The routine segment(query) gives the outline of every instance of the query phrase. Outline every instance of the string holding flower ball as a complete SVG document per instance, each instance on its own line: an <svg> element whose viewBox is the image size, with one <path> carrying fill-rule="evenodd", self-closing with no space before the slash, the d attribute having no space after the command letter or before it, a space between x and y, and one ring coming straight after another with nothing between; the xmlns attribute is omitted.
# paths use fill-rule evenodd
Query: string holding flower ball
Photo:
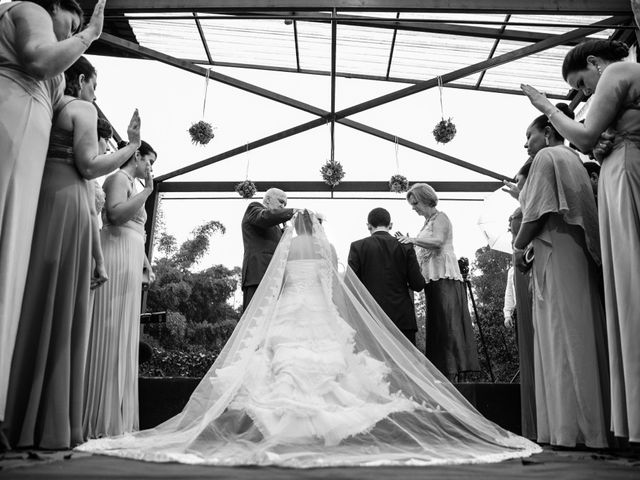
<svg viewBox="0 0 640 480"><path fill-rule="evenodd" d="M407 191L409 187L409 183L406 177L402 175L397 174L392 176L389 182L390 191L396 193L403 193Z"/></svg>
<svg viewBox="0 0 640 480"><path fill-rule="evenodd" d="M211 124L203 120L199 121L194 123L189 127L188 131L191 137L191 140L194 145L207 145L214 137L213 128ZM203 100L202 117L205 119L207 94L208 88L209 78L211 70L208 68L205 78L205 87Z"/></svg>
<svg viewBox="0 0 640 480"><path fill-rule="evenodd" d="M455 125L450 118L446 120L443 118L435 127L433 130L433 134L436 141L439 143L445 144L451 141L455 136L457 132Z"/></svg>
<svg viewBox="0 0 640 480"><path fill-rule="evenodd" d="M192 124L188 131L191 137L192 143L196 145L205 145L209 143L214 137L213 129L212 125L202 120Z"/></svg>
<svg viewBox="0 0 640 480"><path fill-rule="evenodd" d="M246 181L241 182L235 186L235 191L242 197L246 199L252 198L255 194L257 190L256 186L253 182L249 180L244 180Z"/></svg>
<svg viewBox="0 0 640 480"><path fill-rule="evenodd" d="M433 130L433 134L436 141L439 143L445 144L449 142L455 137L457 130L450 116L446 121L445 118L443 103L443 83L442 78L438 76L439 95L441 110L441 116L442 120L438 122Z"/></svg>
<svg viewBox="0 0 640 480"><path fill-rule="evenodd" d="M321 167L320 171L323 179L329 186L333 187L337 186L344 177L345 173L341 163L333 159L328 161Z"/></svg>

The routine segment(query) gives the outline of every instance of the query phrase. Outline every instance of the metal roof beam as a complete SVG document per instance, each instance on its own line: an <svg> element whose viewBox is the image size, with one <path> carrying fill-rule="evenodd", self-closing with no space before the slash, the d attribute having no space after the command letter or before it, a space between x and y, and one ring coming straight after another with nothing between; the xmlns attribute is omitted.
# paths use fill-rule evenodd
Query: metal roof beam
<svg viewBox="0 0 640 480"><path fill-rule="evenodd" d="M342 11L407 11L494 14L521 14L565 15L569 14L584 15L600 15L631 14L630 0L432 0L428 2L421 0L249 0L109 0L106 4L105 10L108 15L111 11L124 12L177 12L184 11L217 12L251 10L256 11L329 11L335 8ZM95 0L81 0L80 3L85 10L90 11L95 4Z"/></svg>
<svg viewBox="0 0 640 480"><path fill-rule="evenodd" d="M188 182L173 181L169 182L161 182L158 186L158 193L187 193L210 192L233 192L237 182L227 181L200 181ZM493 192L502 186L502 182L488 181L427 181L438 193L449 192L463 192L476 193ZM267 182L254 182L258 191L265 191L269 188L276 187L288 192L327 192L331 190L330 186L321 181L269 181ZM334 192L389 192L389 183L385 181L344 181L333 188ZM412 181L413 184L419 181Z"/></svg>

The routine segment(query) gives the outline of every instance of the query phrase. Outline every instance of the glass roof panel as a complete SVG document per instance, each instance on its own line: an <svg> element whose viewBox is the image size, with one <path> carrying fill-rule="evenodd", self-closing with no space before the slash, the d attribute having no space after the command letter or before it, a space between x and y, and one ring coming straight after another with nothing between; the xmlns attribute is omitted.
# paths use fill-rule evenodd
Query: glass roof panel
<svg viewBox="0 0 640 480"><path fill-rule="evenodd" d="M572 48L568 46L559 46L488 70L481 84L485 87L518 89L521 83L531 84L545 93L561 95L566 95L570 89L561 77L561 66L566 53ZM497 56L523 47L529 44L502 40L499 44L495 54Z"/></svg>
<svg viewBox="0 0 640 480"><path fill-rule="evenodd" d="M396 78L404 78L424 80L456 70L487 59L494 43L493 39L478 38L409 31L399 31L396 40L390 76ZM466 85L475 85L479 77L479 73L455 81L456 83Z"/></svg>
<svg viewBox="0 0 640 480"><path fill-rule="evenodd" d="M327 72L331 71L331 25L327 23L307 22L297 22L298 44L300 60L300 68L307 70L319 70Z"/></svg>
<svg viewBox="0 0 640 480"><path fill-rule="evenodd" d="M386 76L393 34L393 30L343 25L337 25L337 71L341 73L354 73L367 75Z"/></svg>
<svg viewBox="0 0 640 480"><path fill-rule="evenodd" d="M214 62L224 62L270 66L285 68L296 68L295 46L293 26L285 24L284 20L280 19L265 20L247 19L235 19L231 20L200 20Z"/></svg>
<svg viewBox="0 0 640 480"><path fill-rule="evenodd" d="M135 15L127 14L131 26L140 45L166 54L177 58L200 59L206 59L204 48L197 29L195 21L189 20L171 20L170 17L178 15L165 14L160 16L167 16L168 20L135 20ZM181 17L186 14L180 14Z"/></svg>
<svg viewBox="0 0 640 480"><path fill-rule="evenodd" d="M608 18L603 16L585 16L551 15L511 15L509 22L508 30L529 31L539 32L557 35L565 33L575 29L577 25L588 25L599 21ZM593 38L607 38L614 32L611 30L605 30L589 35ZM545 24L545 26L538 25L534 26L518 25L512 25L515 23L536 23ZM563 26L557 27L549 26L554 24L567 25L576 25L574 26Z"/></svg>

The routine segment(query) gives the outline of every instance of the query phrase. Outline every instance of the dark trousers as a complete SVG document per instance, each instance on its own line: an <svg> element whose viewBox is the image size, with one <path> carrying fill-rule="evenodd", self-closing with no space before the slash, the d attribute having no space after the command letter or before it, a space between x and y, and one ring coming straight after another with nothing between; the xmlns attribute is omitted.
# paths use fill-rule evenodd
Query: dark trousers
<svg viewBox="0 0 640 480"><path fill-rule="evenodd" d="M399 329L410 342L415 346L416 344L416 334L417 330L413 329Z"/></svg>
<svg viewBox="0 0 640 480"><path fill-rule="evenodd" d="M258 285L250 285L252 286L247 286L242 288L243 296L243 313L247 308L258 287Z"/></svg>

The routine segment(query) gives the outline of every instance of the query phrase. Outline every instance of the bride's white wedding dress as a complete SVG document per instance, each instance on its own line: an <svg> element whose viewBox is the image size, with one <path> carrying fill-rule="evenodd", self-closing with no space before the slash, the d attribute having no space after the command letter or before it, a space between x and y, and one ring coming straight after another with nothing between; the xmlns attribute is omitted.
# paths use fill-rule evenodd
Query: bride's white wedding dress
<svg viewBox="0 0 640 480"><path fill-rule="evenodd" d="M279 465L297 467L352 465L415 465L489 462L539 453L540 447L499 427L482 417L395 327L351 271L341 278L333 264L330 244L314 216L299 214L283 237L261 285L229 341L180 414L154 429L112 438L92 440L81 446L79 450L146 460L225 465Z"/></svg>

